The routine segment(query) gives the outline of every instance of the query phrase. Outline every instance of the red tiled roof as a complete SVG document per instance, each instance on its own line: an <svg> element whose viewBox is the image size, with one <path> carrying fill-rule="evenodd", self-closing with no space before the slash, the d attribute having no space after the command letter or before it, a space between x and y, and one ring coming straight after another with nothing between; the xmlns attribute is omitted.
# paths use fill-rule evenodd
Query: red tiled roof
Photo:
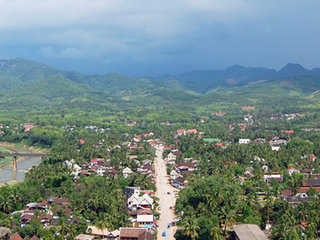
<svg viewBox="0 0 320 240"><path fill-rule="evenodd" d="M9 239L14 240L23 240L21 236L20 236L18 232L17 232Z"/></svg>
<svg viewBox="0 0 320 240"><path fill-rule="evenodd" d="M40 239L35 236L34 235L31 239L30 237L30 240L38 240Z"/></svg>

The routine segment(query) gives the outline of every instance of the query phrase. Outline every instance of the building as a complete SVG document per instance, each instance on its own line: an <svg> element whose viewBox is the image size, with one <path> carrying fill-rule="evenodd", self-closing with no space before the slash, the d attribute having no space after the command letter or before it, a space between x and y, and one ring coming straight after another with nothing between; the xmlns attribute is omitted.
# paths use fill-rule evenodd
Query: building
<svg viewBox="0 0 320 240"><path fill-rule="evenodd" d="M268 238L264 232L256 225L252 224L240 224L242 225L237 225L233 226L234 234L234 239L237 240L254 240L252 239L259 240L268 240Z"/></svg>
<svg viewBox="0 0 320 240"><path fill-rule="evenodd" d="M145 215L147 214L139 215L138 213L137 218L137 224L138 222L139 226L148 225L154 224L153 223L154 218L152 214L150 215Z"/></svg>
<svg viewBox="0 0 320 240"><path fill-rule="evenodd" d="M120 228L120 240L154 240L154 236L146 229L140 228Z"/></svg>
<svg viewBox="0 0 320 240"><path fill-rule="evenodd" d="M239 139L239 144L248 144L252 141L250 139Z"/></svg>

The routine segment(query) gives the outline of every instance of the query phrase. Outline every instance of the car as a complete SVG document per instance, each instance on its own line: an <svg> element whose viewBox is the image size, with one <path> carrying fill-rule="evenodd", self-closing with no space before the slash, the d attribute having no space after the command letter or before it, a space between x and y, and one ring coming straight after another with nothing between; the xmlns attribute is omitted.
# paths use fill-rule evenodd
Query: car
<svg viewBox="0 0 320 240"><path fill-rule="evenodd" d="M158 210L161 210L161 207L159 205Z"/></svg>
<svg viewBox="0 0 320 240"><path fill-rule="evenodd" d="M170 222L167 227L168 228L170 228Z"/></svg>
<svg viewBox="0 0 320 240"><path fill-rule="evenodd" d="M170 194L170 192L167 192L167 194Z"/></svg>
<svg viewBox="0 0 320 240"><path fill-rule="evenodd" d="M164 238L166 236L166 232L163 232L162 235Z"/></svg>

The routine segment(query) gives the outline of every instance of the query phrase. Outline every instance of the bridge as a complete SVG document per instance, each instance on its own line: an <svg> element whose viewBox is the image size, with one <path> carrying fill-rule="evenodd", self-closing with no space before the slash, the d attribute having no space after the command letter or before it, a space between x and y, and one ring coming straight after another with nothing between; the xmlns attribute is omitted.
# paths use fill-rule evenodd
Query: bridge
<svg viewBox="0 0 320 240"><path fill-rule="evenodd" d="M15 173L17 170L17 157L44 157L49 156L49 154L39 153L19 153L16 152L12 153L0 153L0 157L2 157L13 156L14 158L12 166L12 169Z"/></svg>
<svg viewBox="0 0 320 240"><path fill-rule="evenodd" d="M0 153L0 157L12 156L15 157L21 156L22 157L44 157L49 156L49 154L39 153Z"/></svg>

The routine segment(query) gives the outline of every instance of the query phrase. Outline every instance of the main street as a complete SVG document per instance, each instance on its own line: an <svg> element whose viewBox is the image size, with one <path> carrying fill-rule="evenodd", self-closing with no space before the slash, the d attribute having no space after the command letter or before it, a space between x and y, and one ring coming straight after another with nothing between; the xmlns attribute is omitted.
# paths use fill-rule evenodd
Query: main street
<svg viewBox="0 0 320 240"><path fill-rule="evenodd" d="M156 178L156 186L157 188L156 195L159 199L160 210L157 211L160 213L160 219L158 222L158 239L166 239L170 240L175 239L174 234L176 230L176 226L172 226L171 223L175 221L174 208L176 201L175 191L178 191L168 183L169 181L166 169L166 164L163 158L163 146L159 144L156 148L155 168ZM163 232L165 232L166 236L162 236ZM170 224L170 227L167 226Z"/></svg>

